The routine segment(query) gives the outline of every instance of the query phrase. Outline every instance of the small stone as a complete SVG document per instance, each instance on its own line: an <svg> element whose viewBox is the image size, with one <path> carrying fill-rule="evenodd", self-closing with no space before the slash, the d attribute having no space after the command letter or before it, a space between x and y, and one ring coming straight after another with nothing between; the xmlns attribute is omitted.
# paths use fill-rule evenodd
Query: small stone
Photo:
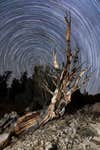
<svg viewBox="0 0 100 150"><path fill-rule="evenodd" d="M45 150L48 150L52 148L52 143L48 142L46 142L45 145Z"/></svg>
<svg viewBox="0 0 100 150"><path fill-rule="evenodd" d="M91 140L94 142L98 145L100 145L100 137L95 137Z"/></svg>
<svg viewBox="0 0 100 150"><path fill-rule="evenodd" d="M92 107L92 112L99 113L100 113L100 103L95 103Z"/></svg>

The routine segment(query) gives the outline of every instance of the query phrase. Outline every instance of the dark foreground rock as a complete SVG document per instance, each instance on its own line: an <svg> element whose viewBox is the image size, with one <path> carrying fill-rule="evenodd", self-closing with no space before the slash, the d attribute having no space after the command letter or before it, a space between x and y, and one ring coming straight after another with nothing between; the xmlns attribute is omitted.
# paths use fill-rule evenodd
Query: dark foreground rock
<svg viewBox="0 0 100 150"><path fill-rule="evenodd" d="M88 107L84 107L83 109L79 110L73 114L67 114L62 118L61 118L58 120L54 120L50 122L46 125L45 126L38 129L34 132L31 130L25 134L20 136L21 137L13 137L10 145L3 150L100 150L100 114L96 113L98 114L94 113L91 109L88 109Z"/></svg>

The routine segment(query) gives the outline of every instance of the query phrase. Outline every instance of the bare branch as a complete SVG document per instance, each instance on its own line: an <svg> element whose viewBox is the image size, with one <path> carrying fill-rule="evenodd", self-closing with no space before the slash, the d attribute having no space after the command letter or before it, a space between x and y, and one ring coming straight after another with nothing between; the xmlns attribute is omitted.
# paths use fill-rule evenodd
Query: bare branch
<svg viewBox="0 0 100 150"><path fill-rule="evenodd" d="M71 47L70 38L71 40L71 16L70 11L68 15L67 12L65 17L64 17L67 25L66 38L68 46L68 51L70 51Z"/></svg>
<svg viewBox="0 0 100 150"><path fill-rule="evenodd" d="M42 83L41 87L44 88L52 95L54 94L50 89L47 82L45 80L45 83Z"/></svg>
<svg viewBox="0 0 100 150"><path fill-rule="evenodd" d="M56 84L55 80L52 79L52 81L55 87L57 88L57 82Z"/></svg>
<svg viewBox="0 0 100 150"><path fill-rule="evenodd" d="M48 74L48 76L55 79L56 81L58 79L56 75L54 75Z"/></svg>
<svg viewBox="0 0 100 150"><path fill-rule="evenodd" d="M71 31L71 16L70 11L68 15L67 12L65 17L64 17L67 24L67 26L66 39L68 41L70 41Z"/></svg>
<svg viewBox="0 0 100 150"><path fill-rule="evenodd" d="M54 49L53 52L53 64L55 69L59 69L60 68L58 63L56 53L56 49Z"/></svg>

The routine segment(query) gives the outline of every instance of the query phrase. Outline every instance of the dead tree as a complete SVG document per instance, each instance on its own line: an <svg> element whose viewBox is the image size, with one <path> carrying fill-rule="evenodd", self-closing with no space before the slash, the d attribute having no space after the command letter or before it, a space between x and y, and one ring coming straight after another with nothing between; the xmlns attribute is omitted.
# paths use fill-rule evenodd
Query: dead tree
<svg viewBox="0 0 100 150"><path fill-rule="evenodd" d="M88 81L89 77L90 76L86 77L82 82L81 80L82 78L88 70L90 68L83 69L83 70L81 69L82 65L79 65L78 60L78 55L79 51L78 47L73 53L71 50L71 15L69 12L69 14L65 16L66 26L67 24L66 39L67 43L66 54L66 64L62 71L60 76L56 84L56 88L54 92L53 92L47 87L45 88L49 91L51 91L50 94L51 92L53 96L52 97L51 102L48 108L48 112L44 119L42 120L41 124L45 124L48 121L54 118L59 117L59 116L61 112L65 106L66 105L70 102L71 102L71 97L74 92L78 89L79 89ZM55 55L54 61L56 60L57 61L56 57ZM61 105L64 106L60 109L59 109ZM55 63L53 64L58 64L58 62L53 62ZM55 69L57 68L54 65ZM55 65L58 66L60 65ZM63 105L61 104L63 103ZM56 56L56 53L55 54Z"/></svg>
<svg viewBox="0 0 100 150"><path fill-rule="evenodd" d="M53 56L55 72L56 72L56 76L55 74L52 75L53 79L52 79L55 86L55 90L53 91L48 87L48 83L46 81L43 83L43 87L45 87L47 91L51 94L52 94L51 102L47 110L45 113L41 112L32 112L25 115L17 119L17 121L15 121L12 130L5 135L0 135L0 137L2 136L3 138L0 138L0 147L3 147L8 144L10 140L12 135L18 135L25 131L26 131L31 128L34 129L38 128L42 125L46 124L49 120L51 120L60 116L64 113L64 109L67 104L71 102L71 97L74 92L78 89L79 89L88 82L88 81L90 77L87 74L85 78L84 76L86 72L87 73L89 69L88 67L84 69L82 69L82 64L79 64L78 59L79 50L77 47L73 52L71 49L71 17L70 12L69 14L65 16L65 21L67 26L66 37L67 46L66 51L66 64L63 68L59 74L58 76L59 64L57 61L56 50L54 50ZM0 130L4 130L3 126Z"/></svg>

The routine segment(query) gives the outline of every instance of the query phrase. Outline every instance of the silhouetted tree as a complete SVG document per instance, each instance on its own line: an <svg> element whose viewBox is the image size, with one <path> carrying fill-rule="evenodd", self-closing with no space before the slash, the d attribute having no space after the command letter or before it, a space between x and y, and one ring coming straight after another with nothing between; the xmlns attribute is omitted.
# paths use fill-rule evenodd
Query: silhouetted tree
<svg viewBox="0 0 100 150"><path fill-rule="evenodd" d="M11 71L6 71L6 73L5 71L3 75L0 75L0 96L6 97L7 96L8 88L8 83L11 76L12 71L11 73Z"/></svg>
<svg viewBox="0 0 100 150"><path fill-rule="evenodd" d="M20 83L18 79L14 78L12 82L11 87L10 95L12 102L15 102L15 96L19 93L21 88Z"/></svg>

